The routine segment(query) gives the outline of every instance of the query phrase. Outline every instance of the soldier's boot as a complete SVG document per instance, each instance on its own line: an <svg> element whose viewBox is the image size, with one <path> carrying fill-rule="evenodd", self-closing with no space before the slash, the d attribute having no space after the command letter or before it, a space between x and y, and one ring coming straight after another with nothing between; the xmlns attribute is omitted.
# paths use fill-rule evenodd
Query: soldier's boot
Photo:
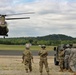
<svg viewBox="0 0 76 75"><path fill-rule="evenodd" d="M28 73L28 70L26 68L26 73Z"/></svg>
<svg viewBox="0 0 76 75"><path fill-rule="evenodd" d="M63 72L63 70L64 69L60 68L59 72Z"/></svg>
<svg viewBox="0 0 76 75"><path fill-rule="evenodd" d="M68 69L68 72L74 73L73 72L71 69Z"/></svg>
<svg viewBox="0 0 76 75"><path fill-rule="evenodd" d="M65 71L67 71L67 69L62 70Z"/></svg>
<svg viewBox="0 0 76 75"><path fill-rule="evenodd" d="M32 72L32 70L30 68L30 72Z"/></svg>
<svg viewBox="0 0 76 75"><path fill-rule="evenodd" d="M64 72L61 70L59 70L59 72Z"/></svg>

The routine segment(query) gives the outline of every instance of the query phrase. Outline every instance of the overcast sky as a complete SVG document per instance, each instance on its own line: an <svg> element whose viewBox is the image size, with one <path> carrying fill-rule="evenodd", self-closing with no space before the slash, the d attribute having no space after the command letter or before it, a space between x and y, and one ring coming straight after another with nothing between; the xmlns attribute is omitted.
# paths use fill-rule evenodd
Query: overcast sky
<svg viewBox="0 0 76 75"><path fill-rule="evenodd" d="M9 16L10 17L30 17L30 19L18 20L6 20L8 23L9 32L8 34L9 36L7 37L27 37L32 36L30 37L35 36L43 36L51 34L63 34L68 35L74 37L76 37L76 0L0 0L0 14L11 14L20 13L35 12L34 14L17 15Z"/></svg>

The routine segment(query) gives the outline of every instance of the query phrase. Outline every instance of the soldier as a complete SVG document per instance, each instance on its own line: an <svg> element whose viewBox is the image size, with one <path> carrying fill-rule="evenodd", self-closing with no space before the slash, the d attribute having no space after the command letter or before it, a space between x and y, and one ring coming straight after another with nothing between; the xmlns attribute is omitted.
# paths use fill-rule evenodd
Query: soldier
<svg viewBox="0 0 76 75"><path fill-rule="evenodd" d="M76 48L72 48L71 53L69 58L70 62L69 60L70 63L69 64L71 72L76 72Z"/></svg>
<svg viewBox="0 0 76 75"><path fill-rule="evenodd" d="M59 72L63 72L63 71L64 65L63 67L64 61L64 49L62 47L59 52L59 60L60 68Z"/></svg>
<svg viewBox="0 0 76 75"><path fill-rule="evenodd" d="M23 53L22 57L23 61L22 62L24 63L26 72L27 74L29 69L30 73L32 71L32 67L31 58L33 62L33 57L31 52L30 51L30 45L28 44L26 44L26 48L24 52Z"/></svg>
<svg viewBox="0 0 76 75"><path fill-rule="evenodd" d="M72 45L73 44L70 44L66 45L65 53L64 64L65 68L64 71L68 71L66 70L70 71L69 62L69 57L71 53Z"/></svg>
<svg viewBox="0 0 76 75"><path fill-rule="evenodd" d="M40 75L42 75L43 69L43 65L44 63L47 73L47 75L49 75L49 70L48 66L47 57L48 54L45 48L47 47L44 45L41 46L42 49L43 50L39 51L38 55L40 56L40 60L39 64L40 68L39 67L40 73Z"/></svg>

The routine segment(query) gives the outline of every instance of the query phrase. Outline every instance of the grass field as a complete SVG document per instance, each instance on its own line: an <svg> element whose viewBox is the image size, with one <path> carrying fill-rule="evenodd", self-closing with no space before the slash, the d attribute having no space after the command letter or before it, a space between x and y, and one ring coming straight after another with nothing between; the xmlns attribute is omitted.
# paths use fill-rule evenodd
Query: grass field
<svg viewBox="0 0 76 75"><path fill-rule="evenodd" d="M0 43L0 50L24 50L25 48L25 46L23 45L1 45ZM33 45L29 48L32 50L40 50L42 48L39 46L33 46ZM53 50L54 46L46 46L46 50Z"/></svg>
<svg viewBox="0 0 76 75"><path fill-rule="evenodd" d="M32 63L32 67L33 71L28 73L26 73L24 64L22 62L22 56L0 56L0 75L40 75L39 70L39 60L40 62L39 58L41 57L37 56L34 56L34 63ZM51 56L48 56L48 61L49 71L50 75L74 75L74 74L67 71L61 72L58 71L60 70L59 66L55 66L54 63L53 59L55 58ZM45 68L44 66L43 71L43 75L47 75ZM10 60L11 60L11 61L10 62Z"/></svg>

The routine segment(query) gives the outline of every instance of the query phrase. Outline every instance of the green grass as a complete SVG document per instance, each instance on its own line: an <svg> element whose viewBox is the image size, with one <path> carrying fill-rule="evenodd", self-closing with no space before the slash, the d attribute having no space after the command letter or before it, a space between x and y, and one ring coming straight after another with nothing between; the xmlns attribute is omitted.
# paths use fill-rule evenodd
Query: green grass
<svg viewBox="0 0 76 75"><path fill-rule="evenodd" d="M0 45L0 50L24 50L25 48L25 46L23 45ZM30 49L33 50L40 50L42 48L39 46L31 46ZM47 45L46 50L53 50L53 47L55 46L48 46Z"/></svg>
<svg viewBox="0 0 76 75"><path fill-rule="evenodd" d="M0 45L0 50L24 50L25 49L23 45Z"/></svg>

